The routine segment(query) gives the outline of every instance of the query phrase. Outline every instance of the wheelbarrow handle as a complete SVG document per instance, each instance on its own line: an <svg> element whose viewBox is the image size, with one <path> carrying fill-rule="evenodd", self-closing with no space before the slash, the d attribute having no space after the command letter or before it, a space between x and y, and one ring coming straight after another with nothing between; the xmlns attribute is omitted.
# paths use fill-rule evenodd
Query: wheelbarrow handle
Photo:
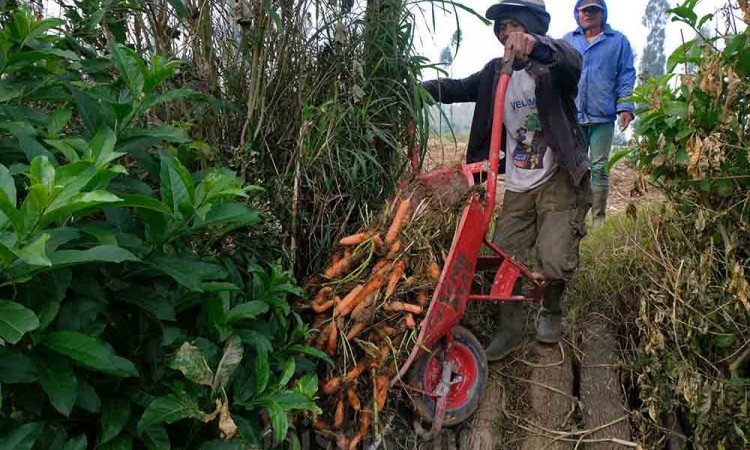
<svg viewBox="0 0 750 450"><path fill-rule="evenodd" d="M485 230L489 225L495 211L497 188L497 183L499 159L501 148L504 123L504 108L506 92L513 72L513 68L516 58L515 51L511 50L504 57L499 79L495 95L489 161L489 176L487 182L487 189L489 206L485 219Z"/></svg>

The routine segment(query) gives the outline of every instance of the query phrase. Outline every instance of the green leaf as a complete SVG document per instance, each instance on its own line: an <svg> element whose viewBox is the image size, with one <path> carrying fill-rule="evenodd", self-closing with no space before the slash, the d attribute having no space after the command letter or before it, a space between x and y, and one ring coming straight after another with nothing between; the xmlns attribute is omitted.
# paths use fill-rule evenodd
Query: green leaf
<svg viewBox="0 0 750 450"><path fill-rule="evenodd" d="M113 399L105 402L102 406L101 426L102 430L100 438L100 443L106 443L117 437L126 425L131 413L131 403L125 399Z"/></svg>
<svg viewBox="0 0 750 450"><path fill-rule="evenodd" d="M0 346L0 383L9 384L24 384L36 382L39 376L38 369L36 365L32 359L20 352Z"/></svg>
<svg viewBox="0 0 750 450"><path fill-rule="evenodd" d="M114 206L121 207L128 207L146 209L170 214L171 210L156 198L144 195L134 194L117 194L123 200Z"/></svg>
<svg viewBox="0 0 750 450"><path fill-rule="evenodd" d="M200 95L198 92L192 89L172 89L162 93L155 97L152 96L147 103L144 110L147 110L153 107L170 102L176 100Z"/></svg>
<svg viewBox="0 0 750 450"><path fill-rule="evenodd" d="M49 331L43 339L43 344L54 351L69 357L82 365L91 369L121 377L138 376L138 372L135 366L129 361L114 354L102 341L79 332L73 331Z"/></svg>
<svg viewBox="0 0 750 450"><path fill-rule="evenodd" d="M213 279L222 278L226 275L218 265L203 262L188 256L167 256L161 255L151 259L148 263L153 268L158 270L171 277L180 284L191 291L198 292L202 292L202 281L208 279Z"/></svg>
<svg viewBox="0 0 750 450"><path fill-rule="evenodd" d="M57 357L55 358L39 358L37 364L41 371L39 381L43 389L48 395L50 402L57 411L67 417L69 416L76 401L78 394L78 380L72 369L65 359Z"/></svg>
<svg viewBox="0 0 750 450"><path fill-rule="evenodd" d="M713 340L714 344L717 348L731 348L735 344L736 340L736 336L733 334L723 334L719 335L715 335Z"/></svg>
<svg viewBox="0 0 750 450"><path fill-rule="evenodd" d="M3 300L0 300L0 338L12 344L16 344L22 337L26 333L35 330L39 325L38 319L34 312L15 302Z"/></svg>
<svg viewBox="0 0 750 450"><path fill-rule="evenodd" d="M32 422L19 426L13 430L0 441L0 450L31 450L34 444L41 433L44 425L42 422Z"/></svg>
<svg viewBox="0 0 750 450"><path fill-rule="evenodd" d="M314 357L322 360L332 365L333 365L333 361L329 357L327 354L316 348L310 346L304 345L293 345L288 348L287 352L292 354L296 353L300 353L305 355Z"/></svg>
<svg viewBox="0 0 750 450"><path fill-rule="evenodd" d="M66 108L59 108L54 111L50 117L49 122L47 126L47 133L52 136L58 135L69 122L72 116L72 109Z"/></svg>
<svg viewBox="0 0 750 450"><path fill-rule="evenodd" d="M79 379L79 387L76 401L76 405L89 412L95 414L100 412L101 408L101 401L97 393L91 385L85 379Z"/></svg>
<svg viewBox="0 0 750 450"><path fill-rule="evenodd" d="M254 319L270 310L268 304L262 301L250 301L238 305L233 308L226 314L225 323L230 324L237 322L241 320Z"/></svg>
<svg viewBox="0 0 750 450"><path fill-rule="evenodd" d="M112 245L99 245L86 250L59 250L54 252L49 256L53 267L61 267L79 264L98 262L114 263L133 262L140 261L137 257L127 250L121 247Z"/></svg>
<svg viewBox="0 0 750 450"><path fill-rule="evenodd" d="M200 349L185 341L179 349L169 364L170 368L180 371L189 380L195 383L208 386L212 386L214 377L213 373L209 367Z"/></svg>
<svg viewBox="0 0 750 450"><path fill-rule="evenodd" d="M194 189L191 176L185 167L174 156L167 153L161 153L161 167L160 171L161 193L163 202L170 207L175 215L181 212L184 216L192 213L194 201Z"/></svg>
<svg viewBox="0 0 750 450"><path fill-rule="evenodd" d="M142 98L144 87L144 78L145 66L140 57L131 49L121 44L117 43L111 47L111 52L120 77L124 80L134 98Z"/></svg>
<svg viewBox="0 0 750 450"><path fill-rule="evenodd" d="M295 372L295 363L294 359L289 359L285 364L284 369L278 383L278 387L281 388L285 387L291 379Z"/></svg>
<svg viewBox="0 0 750 450"><path fill-rule="evenodd" d="M130 436L122 435L117 438L107 443L100 445L95 449L99 450L132 450L133 444L133 440Z"/></svg>
<svg viewBox="0 0 750 450"><path fill-rule="evenodd" d="M49 152L37 141L37 132L31 124L26 122L14 122L0 121L0 129L3 129L9 132L18 142L20 149L26 156L29 162L33 161L37 157L49 155Z"/></svg>
<svg viewBox="0 0 750 450"><path fill-rule="evenodd" d="M222 203L213 205L203 220L197 219L192 228L196 230L212 226L223 227L221 228L230 229L254 225L260 222L260 217L257 211L242 204L238 203Z"/></svg>
<svg viewBox="0 0 750 450"><path fill-rule="evenodd" d="M626 148L616 152L610 156L606 167L608 172L622 159L633 153L633 149Z"/></svg>
<svg viewBox="0 0 750 450"><path fill-rule="evenodd" d="M288 418L286 413L280 405L274 401L270 400L267 400L262 403L268 410L270 417L271 423L274 433L274 441L277 443L281 443L285 438L287 434L289 426Z"/></svg>
<svg viewBox="0 0 750 450"><path fill-rule="evenodd" d="M6 102L22 95L24 91L24 85L21 83L15 83L11 81L7 80L0 80L0 102ZM2 61L2 57L0 57L0 61ZM0 68L2 65L0 62Z"/></svg>
<svg viewBox="0 0 750 450"><path fill-rule="evenodd" d="M80 435L67 441L62 450L86 450L88 442L85 433Z"/></svg>
<svg viewBox="0 0 750 450"><path fill-rule="evenodd" d="M97 168L103 168L109 163L126 154L124 153L113 152L117 141L115 133L108 127L98 132L91 141L83 155L83 159L93 162Z"/></svg>
<svg viewBox="0 0 750 450"><path fill-rule="evenodd" d="M153 425L164 423L169 424L186 418L201 419L204 415L199 409L195 401L184 393L179 394L170 394L166 396L156 398L149 403L137 425L137 433L142 434L145 429Z"/></svg>
<svg viewBox="0 0 750 450"><path fill-rule="evenodd" d="M256 396L261 395L266 390L270 377L270 370L268 354L263 352L257 354L253 362L253 366L256 383Z"/></svg>
<svg viewBox="0 0 750 450"><path fill-rule="evenodd" d="M54 222L65 222L72 216L79 212L92 209L106 205L110 205L118 203L123 200L117 196L107 191L93 191L78 194L73 196L65 203L59 202L53 202L57 204L49 206L39 223L39 227L43 227Z"/></svg>
<svg viewBox="0 0 750 450"><path fill-rule="evenodd" d="M63 140L47 139L44 142L59 151L70 163L74 163L80 160L79 154L73 146Z"/></svg>
<svg viewBox="0 0 750 450"><path fill-rule="evenodd" d="M180 65L180 60L170 60L155 53L151 60L151 66L147 72L144 88L145 92L150 93L163 82L167 79L173 76L176 70Z"/></svg>
<svg viewBox="0 0 750 450"><path fill-rule="evenodd" d="M244 348L241 339L237 336L232 336L227 341L225 346L223 355L216 370L216 374L213 381L212 389L214 393L218 392L224 389L229 381L230 377L239 365L244 355Z"/></svg>
<svg viewBox="0 0 750 450"><path fill-rule="evenodd" d="M159 424L146 428L143 434L143 440L146 444L149 450L170 450L171 446L169 438L166 429L163 425Z"/></svg>
<svg viewBox="0 0 750 450"><path fill-rule="evenodd" d="M20 259L27 264L33 266L50 267L52 266L52 262L46 254L46 246L47 242L50 238L50 234L43 234L30 244L22 248L18 253Z"/></svg>
<svg viewBox="0 0 750 450"><path fill-rule="evenodd" d="M697 14L693 10L693 9L687 6L680 6L675 8L669 9L667 12L677 16L672 18L672 22L681 19L689 24L694 28L695 28L698 19Z"/></svg>
<svg viewBox="0 0 750 450"><path fill-rule="evenodd" d="M112 111L102 102L96 97L85 92L80 91L71 84L66 85L73 95L76 102L76 108L82 120L87 131L92 135L107 126L113 127L116 121Z"/></svg>
<svg viewBox="0 0 750 450"><path fill-rule="evenodd" d="M4 193L5 197L10 204L15 208L17 204L17 193L14 179L13 178L9 171L5 166L0 164L0 190Z"/></svg>
<svg viewBox="0 0 750 450"><path fill-rule="evenodd" d="M190 16L188 9L183 1L184 0L168 0L170 5L173 7L177 15L181 19L186 19Z"/></svg>

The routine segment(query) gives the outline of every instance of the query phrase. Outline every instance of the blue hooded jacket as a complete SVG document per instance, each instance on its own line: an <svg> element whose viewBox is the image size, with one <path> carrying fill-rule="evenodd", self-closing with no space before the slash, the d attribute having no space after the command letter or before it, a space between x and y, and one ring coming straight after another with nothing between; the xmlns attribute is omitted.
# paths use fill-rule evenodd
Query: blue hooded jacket
<svg viewBox="0 0 750 450"><path fill-rule="evenodd" d="M576 30L565 35L563 39L573 46L583 57L583 69L579 82L579 91L576 101L578 112L578 123L587 124L615 122L618 112L627 111L633 112L634 104L620 101L631 95L636 79L636 72L634 66L634 56L629 40L621 33L614 30L607 24L607 8L605 0L600 0L604 10L604 31L590 45L580 25ZM575 21L578 23L578 6L584 0L577 0L574 10Z"/></svg>

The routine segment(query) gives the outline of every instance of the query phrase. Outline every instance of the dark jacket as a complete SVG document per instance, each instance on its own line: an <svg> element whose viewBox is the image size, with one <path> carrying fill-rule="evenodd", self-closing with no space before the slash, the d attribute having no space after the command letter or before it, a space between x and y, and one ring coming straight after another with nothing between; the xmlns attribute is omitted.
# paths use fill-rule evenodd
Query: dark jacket
<svg viewBox="0 0 750 450"><path fill-rule="evenodd" d="M550 146L559 164L567 170L574 185L578 185L589 169L589 162L584 145L583 135L576 121L577 112L575 102L581 70L581 58L579 53L564 41L536 35L537 42L528 62L529 71L536 81L537 105L543 129L550 139ZM444 79L428 81L422 84L436 102L447 103L472 102L476 103L468 144L467 163L486 160L489 155L495 93L503 58L498 58L491 61L480 71L464 79ZM502 140L502 150L505 151L505 131ZM504 172L504 163L499 169Z"/></svg>

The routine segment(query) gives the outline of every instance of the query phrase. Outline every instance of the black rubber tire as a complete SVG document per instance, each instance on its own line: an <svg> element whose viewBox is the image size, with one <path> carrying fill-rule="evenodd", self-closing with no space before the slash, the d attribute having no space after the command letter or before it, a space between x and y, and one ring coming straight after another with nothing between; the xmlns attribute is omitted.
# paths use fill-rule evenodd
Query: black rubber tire
<svg viewBox="0 0 750 450"><path fill-rule="evenodd" d="M472 394L469 399L462 407L453 409L446 409L443 426L453 426L467 420L476 410L487 385L488 363L484 349L475 336L469 330L457 325L453 330L454 342L469 349L478 365L477 370L477 377ZM414 364L409 373L408 379L410 385L424 391L423 379L428 362L432 354L443 350L444 343L442 339L435 347L432 353L424 353ZM428 423L432 423L435 407L435 402L432 398L415 392L412 396L415 410L421 419Z"/></svg>

